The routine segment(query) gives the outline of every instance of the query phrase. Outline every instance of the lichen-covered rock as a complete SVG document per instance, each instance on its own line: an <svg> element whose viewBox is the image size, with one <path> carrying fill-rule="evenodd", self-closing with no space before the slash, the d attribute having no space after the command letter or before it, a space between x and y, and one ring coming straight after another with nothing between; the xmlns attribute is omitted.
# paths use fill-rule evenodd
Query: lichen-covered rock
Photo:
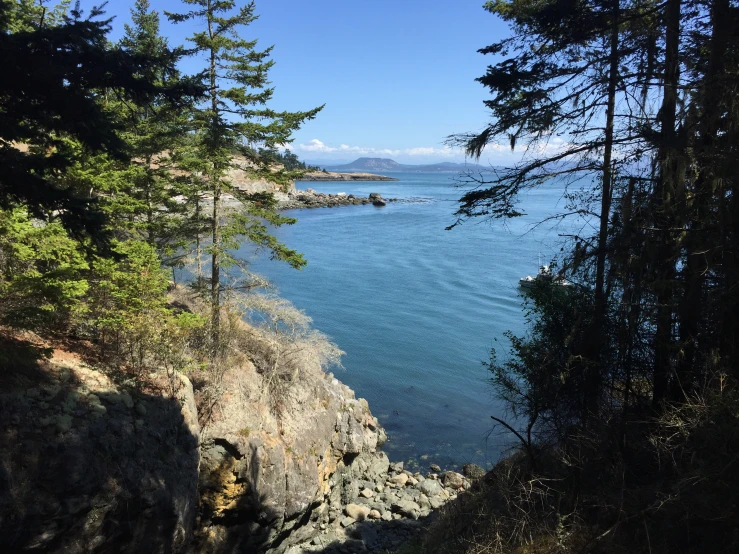
<svg viewBox="0 0 739 554"><path fill-rule="evenodd" d="M4 385L0 397L0 503L0 551L12 552L29 550L43 552L86 553L91 551L128 553L147 552L181 552L191 540L197 508L198 451L199 429L192 387L186 377L176 376L172 383L162 375L162 387L149 387L146 392L128 391L116 385L105 374L87 367L78 359L52 360L39 366L32 380L39 385L25 391ZM134 401L147 404L145 425L133 424L140 414L133 409Z"/></svg>

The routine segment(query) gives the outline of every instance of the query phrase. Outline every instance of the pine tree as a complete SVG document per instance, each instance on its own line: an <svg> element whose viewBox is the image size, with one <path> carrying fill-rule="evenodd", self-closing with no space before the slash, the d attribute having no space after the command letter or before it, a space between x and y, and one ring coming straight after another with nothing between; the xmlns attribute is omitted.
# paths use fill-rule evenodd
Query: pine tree
<svg viewBox="0 0 739 554"><path fill-rule="evenodd" d="M247 26L257 18L254 2L237 9L234 0L183 0L185 4L194 6L193 10L182 14L166 13L173 22L195 21L203 28L189 39L194 45L194 54L207 60L202 75L203 83L208 89L208 99L195 112L194 125L198 140L197 157L191 158L190 169L200 176L207 187L212 203L210 243L211 273L212 332L214 343L218 345L221 298L221 269L238 263L230 251L236 247L241 237L269 250L273 258L288 262L293 267L300 268L306 263L302 255L280 243L269 231L268 227L294 223L295 219L284 217L275 212L275 201L270 194L246 194L238 190L228 178L228 170L234 166L234 152L240 153L247 162L241 166L251 177L265 179L285 185L289 182L284 172L273 172L267 161L258 154L258 148L271 149L291 141L291 134L307 120L314 118L322 107L303 112L277 112L267 106L273 95L273 89L268 87L268 72L274 62L269 59L272 48L257 50L257 40L245 40L239 36L239 28ZM242 211L224 210L222 195L226 190L242 202Z"/></svg>

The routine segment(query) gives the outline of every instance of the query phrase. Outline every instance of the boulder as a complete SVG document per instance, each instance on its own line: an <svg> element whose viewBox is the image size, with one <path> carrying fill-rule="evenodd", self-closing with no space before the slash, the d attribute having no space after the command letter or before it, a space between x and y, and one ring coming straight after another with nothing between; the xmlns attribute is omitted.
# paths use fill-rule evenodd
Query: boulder
<svg viewBox="0 0 739 554"><path fill-rule="evenodd" d="M465 486L465 481L464 476L458 473L450 471L447 471L441 475L442 482L444 486L450 488L455 489L459 489Z"/></svg>
<svg viewBox="0 0 739 554"><path fill-rule="evenodd" d="M344 510L345 514L350 517L357 521L362 521L366 519L369 514L371 510L368 506L361 505L355 504L348 504Z"/></svg>
<svg viewBox="0 0 739 554"><path fill-rule="evenodd" d="M389 479L390 482L401 487L405 486L409 479L408 475L404 473L400 473L400 474L394 476Z"/></svg>
<svg viewBox="0 0 739 554"><path fill-rule="evenodd" d="M372 200L382 199L382 195L380 193L372 192L374 193L370 193L368 197L371 201Z"/></svg>
<svg viewBox="0 0 739 554"><path fill-rule="evenodd" d="M354 523L356 523L354 519L348 516L341 519L340 524L343 527L348 527Z"/></svg>
<svg viewBox="0 0 739 554"><path fill-rule="evenodd" d="M436 480L428 479L417 484L417 489L427 496L430 497L437 495L441 493L443 489L442 485Z"/></svg>
<svg viewBox="0 0 739 554"><path fill-rule="evenodd" d="M374 199L372 202L374 206L379 207L383 207L387 205L386 201L380 198L381 199Z"/></svg>
<svg viewBox="0 0 739 554"><path fill-rule="evenodd" d="M473 480L481 479L486 473L484 469L478 465L474 464L465 464L462 468L462 474L466 477Z"/></svg>
<svg viewBox="0 0 739 554"><path fill-rule="evenodd" d="M391 507L391 511L402 516L407 517L414 519L418 519L421 511L421 508L416 502L408 500L399 500L392 504Z"/></svg>

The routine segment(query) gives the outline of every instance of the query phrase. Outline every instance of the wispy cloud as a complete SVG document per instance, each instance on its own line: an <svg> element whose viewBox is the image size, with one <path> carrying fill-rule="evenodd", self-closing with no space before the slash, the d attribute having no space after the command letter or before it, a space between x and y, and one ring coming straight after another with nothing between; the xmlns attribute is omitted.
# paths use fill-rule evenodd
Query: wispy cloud
<svg viewBox="0 0 739 554"><path fill-rule="evenodd" d="M390 156L433 157L458 157L463 155L463 150L446 146L442 147L418 147L402 149L393 149L357 146L342 144L338 146L330 146L318 139L313 139L306 143L294 145L289 145L288 148L300 152L315 154L347 154L369 156Z"/></svg>
<svg viewBox="0 0 739 554"><path fill-rule="evenodd" d="M341 144L337 146L329 145L319 139L315 138L305 143L283 145L300 155L318 159L324 158L341 159L353 156L384 157L398 158L408 163L414 163L413 159L428 161L443 159L454 161L460 161L469 160L463 148L448 146L425 146L397 149L381 148ZM528 156L547 156L564 152L572 145L561 137L552 136L529 145L525 143L518 144L513 152L508 142L504 144L495 142L487 144L478 163L503 164L514 163Z"/></svg>

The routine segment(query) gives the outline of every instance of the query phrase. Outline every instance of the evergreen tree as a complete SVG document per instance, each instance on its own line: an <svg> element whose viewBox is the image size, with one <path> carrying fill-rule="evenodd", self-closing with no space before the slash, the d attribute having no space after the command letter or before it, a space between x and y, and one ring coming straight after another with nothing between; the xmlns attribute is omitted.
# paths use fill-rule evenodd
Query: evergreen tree
<svg viewBox="0 0 739 554"><path fill-rule="evenodd" d="M130 146L132 165L127 168L127 187L122 198L127 205L121 208L133 217L133 228L148 244L156 249L164 259L168 259L181 249L191 237L182 224L187 208L184 200L189 190L188 184L176 165L177 153L185 142L188 129L189 106L180 102L174 104L163 95L159 95L150 102L113 102L125 128L123 137ZM151 10L149 0L137 0L132 10L132 25L125 24L125 34L120 44L124 52L153 61L148 65L141 67L139 75L166 90L183 81L175 65L184 53L181 48L171 49L159 30L160 23L159 14Z"/></svg>
<svg viewBox="0 0 739 554"><path fill-rule="evenodd" d="M110 46L106 38L111 25L109 20L101 19L102 11L94 8L86 18L76 9L52 26L46 18L37 23L35 12L29 12L30 2L16 3L5 0L0 4L0 51L5 62L4 77L0 86L0 208L26 205L35 217L58 219L78 236L86 233L100 243L105 243L109 235L103 231L106 216L89 190L76 187L76 181L61 179L69 169L89 154L104 153L113 159L129 160L127 144L120 135L121 123L100 101L100 93L114 89L121 99L137 101L142 104L163 93L175 99L182 96L183 88L164 90L140 74L140 69L151 61Z"/></svg>
<svg viewBox="0 0 739 554"><path fill-rule="evenodd" d="M267 107L274 93L267 80L268 72L274 62L268 59L272 49L257 50L257 40L245 40L239 36L239 28L250 25L256 18L254 2L238 8L234 0L182 0L195 8L183 14L166 13L173 22L195 21L202 28L189 39L194 45L193 54L205 58L206 65L201 75L208 91L207 100L195 111L194 122L198 143L188 168L199 176L207 188L212 204L210 237L212 325L214 343L218 344L221 297L221 269L237 263L230 251L238 246L237 240L243 237L259 246L269 249L273 258L285 261L297 269L305 264L302 255L280 243L269 231L268 227L294 223L295 219L284 217L275 212L275 201L270 194L244 194L228 178L228 170L234 166L233 152L237 150L246 161L239 166L250 176L286 185L289 181L288 173L272 171L267 160L259 156L259 148L271 149L291 141L291 133L318 113L322 107L304 112L279 112ZM224 209L222 196L227 191L242 202L243 209L238 211Z"/></svg>

